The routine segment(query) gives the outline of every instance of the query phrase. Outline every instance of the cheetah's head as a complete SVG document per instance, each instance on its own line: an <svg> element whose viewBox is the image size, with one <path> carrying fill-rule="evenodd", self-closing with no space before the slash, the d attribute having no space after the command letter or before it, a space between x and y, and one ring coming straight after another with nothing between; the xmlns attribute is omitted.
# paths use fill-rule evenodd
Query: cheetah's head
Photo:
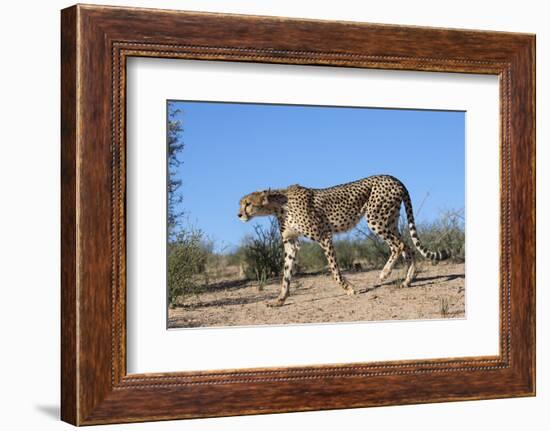
<svg viewBox="0 0 550 431"><path fill-rule="evenodd" d="M270 190L264 190L251 193L243 197L240 201L240 206L238 216L241 221L246 222L252 218L258 216L265 216L274 214L276 210L281 204L281 194ZM283 198L286 202L286 197Z"/></svg>

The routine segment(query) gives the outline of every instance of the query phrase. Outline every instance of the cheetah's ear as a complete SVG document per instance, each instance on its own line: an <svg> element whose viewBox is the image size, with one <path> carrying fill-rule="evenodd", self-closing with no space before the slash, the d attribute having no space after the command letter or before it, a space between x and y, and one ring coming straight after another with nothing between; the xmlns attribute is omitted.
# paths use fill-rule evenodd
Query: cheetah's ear
<svg viewBox="0 0 550 431"><path fill-rule="evenodd" d="M263 192L263 205L269 207L279 207L283 205L287 202L287 198L285 194L278 191L273 191L269 189Z"/></svg>
<svg viewBox="0 0 550 431"><path fill-rule="evenodd" d="M267 189L269 190L264 190L262 193L262 204L265 206L269 205L271 190L272 189Z"/></svg>

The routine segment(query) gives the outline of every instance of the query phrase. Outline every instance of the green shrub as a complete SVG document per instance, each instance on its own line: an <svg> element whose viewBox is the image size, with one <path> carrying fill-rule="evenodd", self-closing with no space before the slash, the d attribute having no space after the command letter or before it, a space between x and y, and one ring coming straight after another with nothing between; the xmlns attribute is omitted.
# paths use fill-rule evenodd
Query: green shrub
<svg viewBox="0 0 550 431"><path fill-rule="evenodd" d="M450 261L460 263L465 262L465 236L463 210L459 211L447 211L442 213L439 218L430 223L422 223L417 226L418 233L422 244L430 250L435 251L439 249L445 249L451 252L451 256ZM405 235L410 246L418 252L413 246L409 236Z"/></svg>
<svg viewBox="0 0 550 431"><path fill-rule="evenodd" d="M354 263L359 256L359 248L357 242L348 238L336 240L334 243L335 252L337 261L340 269L345 270L353 269Z"/></svg>
<svg viewBox="0 0 550 431"><path fill-rule="evenodd" d="M366 225L366 223L356 226L355 233L354 246L356 250L356 254L357 260L363 261L369 269L381 269L388 259L390 254L390 250L386 243L370 231Z"/></svg>
<svg viewBox="0 0 550 431"><path fill-rule="evenodd" d="M281 273L284 261L284 255L282 241L280 235L277 220L271 219L268 229L258 224L254 225L254 235L246 237L239 253L241 255L245 265L245 278L259 280L277 276Z"/></svg>
<svg viewBox="0 0 550 431"><path fill-rule="evenodd" d="M175 305L179 296L191 293L198 293L201 289L196 276L205 272L207 260L211 252L211 244L204 241L204 236L202 232L198 230L193 230L189 231L181 231L173 241L169 242L167 249L167 269L168 301L171 306Z"/></svg>
<svg viewBox="0 0 550 431"><path fill-rule="evenodd" d="M235 250L227 255L227 263L228 265L239 266L245 261L245 247L242 245Z"/></svg>
<svg viewBox="0 0 550 431"><path fill-rule="evenodd" d="M315 272L323 270L326 267L327 263L323 250L321 248L316 242L303 241L297 254L296 263L296 272Z"/></svg>
<svg viewBox="0 0 550 431"><path fill-rule="evenodd" d="M350 238L335 239L333 242L337 261L341 270L349 270L354 268L354 264L360 259L364 258L368 250L368 246L363 240ZM327 265L327 261L324 253L320 246L314 242L307 241L302 244L297 256L297 272L316 272L325 269Z"/></svg>

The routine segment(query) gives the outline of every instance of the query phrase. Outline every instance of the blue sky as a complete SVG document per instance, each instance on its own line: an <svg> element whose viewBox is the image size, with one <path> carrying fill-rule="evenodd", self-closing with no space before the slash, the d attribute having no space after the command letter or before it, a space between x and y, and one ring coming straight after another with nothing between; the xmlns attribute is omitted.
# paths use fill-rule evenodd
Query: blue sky
<svg viewBox="0 0 550 431"><path fill-rule="evenodd" d="M265 217L245 224L237 218L239 198L253 191L269 188L281 188L297 183L307 187L319 188L332 186L377 174L391 174L400 179L410 192L417 221L430 221L437 217L443 209L464 209L465 167L465 112L389 109L326 107L290 105L250 104L206 102L168 101L170 107L182 110L177 116L183 127L182 139L185 146L180 156L182 163L176 175L182 180L181 190L187 223L203 230L216 244L217 250L228 250L237 245L244 236L253 232L254 221L268 222Z"/></svg>

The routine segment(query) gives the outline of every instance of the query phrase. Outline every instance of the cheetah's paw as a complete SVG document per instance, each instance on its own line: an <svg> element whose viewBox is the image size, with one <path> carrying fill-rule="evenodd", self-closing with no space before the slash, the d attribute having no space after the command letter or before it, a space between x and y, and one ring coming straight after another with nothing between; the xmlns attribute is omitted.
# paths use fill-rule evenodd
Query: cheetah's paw
<svg viewBox="0 0 550 431"><path fill-rule="evenodd" d="M352 296L356 294L356 292L352 287L349 287L345 288L345 291L348 296Z"/></svg>
<svg viewBox="0 0 550 431"><path fill-rule="evenodd" d="M272 301L266 303L267 307L273 308L278 307L282 307L280 306L284 305L285 301L286 298L277 298L276 300Z"/></svg>

